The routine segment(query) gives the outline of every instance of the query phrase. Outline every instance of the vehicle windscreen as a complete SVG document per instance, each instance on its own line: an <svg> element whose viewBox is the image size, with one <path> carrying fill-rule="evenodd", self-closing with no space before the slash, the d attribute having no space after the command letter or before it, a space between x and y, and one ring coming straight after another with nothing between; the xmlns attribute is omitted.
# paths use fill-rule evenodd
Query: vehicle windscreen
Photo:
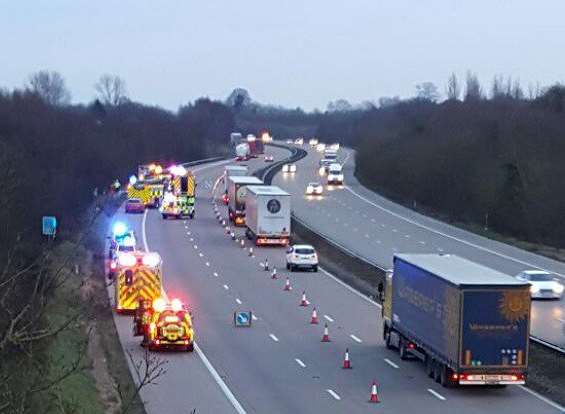
<svg viewBox="0 0 565 414"><path fill-rule="evenodd" d="M309 248L299 248L295 249L295 251L296 254L309 255L314 254L314 250Z"/></svg>
<svg viewBox="0 0 565 414"><path fill-rule="evenodd" d="M538 282L545 281L551 281L553 280L553 276L550 274L532 274L530 275L529 276L529 280L532 281L540 281Z"/></svg>

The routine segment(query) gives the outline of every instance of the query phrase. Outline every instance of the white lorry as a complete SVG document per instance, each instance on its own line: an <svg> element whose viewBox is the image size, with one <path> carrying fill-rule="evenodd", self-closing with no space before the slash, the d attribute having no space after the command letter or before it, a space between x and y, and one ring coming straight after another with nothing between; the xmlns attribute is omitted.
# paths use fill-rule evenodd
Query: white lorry
<svg viewBox="0 0 565 414"><path fill-rule="evenodd" d="M338 163L333 163L328 166L327 184L330 185L343 185L344 178L342 165Z"/></svg>
<svg viewBox="0 0 565 414"><path fill-rule="evenodd" d="M246 206L247 185L253 185L257 186L264 185L263 181L253 176L233 176L228 178L228 212L229 220L237 226L245 226Z"/></svg>
<svg viewBox="0 0 565 414"><path fill-rule="evenodd" d="M290 242L291 219L290 216L290 195L278 187L274 186L255 186L251 185L247 187L246 206L246 236L258 246L273 245L287 246Z"/></svg>
<svg viewBox="0 0 565 414"><path fill-rule="evenodd" d="M228 193L228 183L229 177L238 176L248 176L248 167L245 165L228 165L225 168L224 175L220 178L224 185L224 190L222 198L225 205L227 205L229 200Z"/></svg>
<svg viewBox="0 0 565 414"><path fill-rule="evenodd" d="M236 161L245 161L249 160L250 156L250 148L249 144L244 142L239 144L235 147Z"/></svg>

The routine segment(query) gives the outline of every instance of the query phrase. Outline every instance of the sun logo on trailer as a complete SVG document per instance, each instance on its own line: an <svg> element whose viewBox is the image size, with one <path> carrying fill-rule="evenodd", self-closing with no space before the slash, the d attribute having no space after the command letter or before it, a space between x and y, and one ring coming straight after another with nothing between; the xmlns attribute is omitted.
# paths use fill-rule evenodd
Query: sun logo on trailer
<svg viewBox="0 0 565 414"><path fill-rule="evenodd" d="M499 301L499 309L503 317L508 321L513 323L527 319L530 308L530 296L528 291L505 291Z"/></svg>

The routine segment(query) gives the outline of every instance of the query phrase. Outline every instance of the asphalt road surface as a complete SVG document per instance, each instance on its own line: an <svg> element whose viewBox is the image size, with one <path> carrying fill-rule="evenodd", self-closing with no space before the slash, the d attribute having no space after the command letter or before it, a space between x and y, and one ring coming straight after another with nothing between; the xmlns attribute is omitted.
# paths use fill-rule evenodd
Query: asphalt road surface
<svg viewBox="0 0 565 414"><path fill-rule="evenodd" d="M325 184L325 180L318 174L319 164L322 154L305 146L309 156L297 162L297 174L278 174L272 182L293 194L293 214L316 231L369 261L384 267L392 267L393 253L453 253L511 275L516 275L522 270L538 268L546 269L565 279L565 264L468 232L422 215L388 200L363 187L354 176L354 156L351 150L342 148L339 152L340 161L345 161L345 187L331 189L326 186L324 195L320 197L308 197L304 195L307 183L313 180ZM533 302L531 334L565 349L565 309L563 300L537 300Z"/></svg>
<svg viewBox="0 0 565 414"><path fill-rule="evenodd" d="M230 238L215 216L212 203L212 187L223 166L206 168L196 173L198 184L197 211L195 220L162 220L157 211L150 210L144 220L139 216L128 216L149 249L160 253L163 259L164 285L169 297L180 297L194 308L197 343L225 385L224 390L217 385L198 354L156 354L169 360L163 380L143 393L149 412L188 412L195 407L198 413L235 412L234 403L238 403L246 413L362 413L366 412L471 413L481 412L550 413L560 412L560 408L544 400L522 387L444 389L426 376L422 364L412 361L401 361L396 353L386 349L381 338L380 310L375 303L347 287L326 272L289 273L285 271L284 248L256 248L250 257L247 240L244 249ZM233 312L237 310L251 310L256 317L251 328L234 328ZM131 336L131 325L117 316L121 339L126 349L140 349ZM376 406L368 402L371 382L378 381L381 403ZM345 349L349 349L353 370L341 369ZM262 267L266 260L278 270L276 279ZM320 321L317 325L310 324L311 312L315 305ZM325 322L332 342L321 342ZM286 150L268 149L278 159L287 155ZM298 306L304 290L310 304L306 307ZM261 159L248 162L250 169L265 165ZM293 288L289 293L283 289L287 275ZM226 389L233 393L235 402L223 396ZM218 205L219 211L226 217L226 208ZM236 229L237 235L243 235L243 229Z"/></svg>

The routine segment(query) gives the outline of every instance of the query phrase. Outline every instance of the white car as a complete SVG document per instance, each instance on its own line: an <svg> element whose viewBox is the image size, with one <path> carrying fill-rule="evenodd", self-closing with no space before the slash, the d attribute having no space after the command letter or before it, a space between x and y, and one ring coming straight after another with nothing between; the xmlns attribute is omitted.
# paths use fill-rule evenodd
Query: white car
<svg viewBox="0 0 565 414"><path fill-rule="evenodd" d="M317 272L318 268L318 258L315 250L312 246L308 245L293 245L288 248L286 254L286 264L287 270L293 271L299 268L307 268Z"/></svg>
<svg viewBox="0 0 565 414"><path fill-rule="evenodd" d="M293 144L293 140L291 139L287 139L286 142L286 144Z"/></svg>
<svg viewBox="0 0 565 414"><path fill-rule="evenodd" d="M309 195L321 195L323 192L323 187L320 183L316 182L310 182L307 186L306 190L306 194Z"/></svg>
<svg viewBox="0 0 565 414"><path fill-rule="evenodd" d="M529 282L531 286L530 289L531 297L534 299L561 299L565 287L554 275L548 272L540 270L527 270L518 274L516 278L521 281Z"/></svg>
<svg viewBox="0 0 565 414"><path fill-rule="evenodd" d="M295 173L296 171L296 165L294 164L284 164L282 168L282 172L285 173Z"/></svg>
<svg viewBox="0 0 565 414"><path fill-rule="evenodd" d="M320 152L324 152L326 148L326 145L323 143L318 143L316 146L317 151Z"/></svg>
<svg viewBox="0 0 565 414"><path fill-rule="evenodd" d="M335 144L331 144L329 147L331 150L338 151L340 147L340 144L338 143L333 143Z"/></svg>
<svg viewBox="0 0 565 414"><path fill-rule="evenodd" d="M309 140L309 146L313 148L317 146L319 142L318 139L314 138L313 138Z"/></svg>
<svg viewBox="0 0 565 414"><path fill-rule="evenodd" d="M293 142L297 145L303 145L304 140L302 139L304 138L298 138Z"/></svg>
<svg viewBox="0 0 565 414"><path fill-rule="evenodd" d="M274 161L274 157L271 155L265 155L265 159L264 157L265 162L272 162Z"/></svg>

